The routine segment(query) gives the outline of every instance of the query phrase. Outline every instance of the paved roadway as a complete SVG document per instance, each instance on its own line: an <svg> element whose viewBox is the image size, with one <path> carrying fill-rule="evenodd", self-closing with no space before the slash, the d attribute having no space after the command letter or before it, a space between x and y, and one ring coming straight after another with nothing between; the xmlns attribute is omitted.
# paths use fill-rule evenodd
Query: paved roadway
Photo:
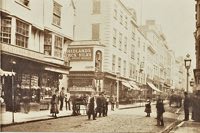
<svg viewBox="0 0 200 133"><path fill-rule="evenodd" d="M61 118L43 121L34 122L15 125L4 127L2 129L3 132L7 132L7 131L11 132L15 131L20 132L39 132L37 131L44 132L63 132L61 131L68 132L138 132L144 132L153 133L162 131L173 122L176 120L177 116L174 112L175 112L175 109L169 108L168 105L165 105L166 111L164 115L165 126L161 127L155 126L156 124L156 119L155 106L152 106L152 110L151 117L145 117L146 113L144 111L144 107L127 109L120 110L110 111L108 116L106 117L97 118L97 120L87 120L87 116L77 116Z"/></svg>

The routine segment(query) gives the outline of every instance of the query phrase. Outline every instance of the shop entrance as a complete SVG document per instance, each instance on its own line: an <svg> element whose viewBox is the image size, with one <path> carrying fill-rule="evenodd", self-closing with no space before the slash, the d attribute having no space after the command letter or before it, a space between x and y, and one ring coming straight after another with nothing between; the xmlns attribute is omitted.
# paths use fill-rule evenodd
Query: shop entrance
<svg viewBox="0 0 200 133"><path fill-rule="evenodd" d="M7 76L9 77L4 77L4 83L2 87L3 87L4 94L4 98L6 106L6 111L12 111L13 107L12 106L12 76Z"/></svg>

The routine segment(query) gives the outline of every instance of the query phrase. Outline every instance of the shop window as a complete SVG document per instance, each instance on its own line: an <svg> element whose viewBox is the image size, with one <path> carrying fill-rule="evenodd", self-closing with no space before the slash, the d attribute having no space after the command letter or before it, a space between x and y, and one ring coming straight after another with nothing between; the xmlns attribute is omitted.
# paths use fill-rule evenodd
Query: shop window
<svg viewBox="0 0 200 133"><path fill-rule="evenodd" d="M16 45L26 48L28 47L29 32L29 25L24 22L17 20L16 21Z"/></svg>
<svg viewBox="0 0 200 133"><path fill-rule="evenodd" d="M56 24L54 25L60 26L61 22L61 5L54 1L53 14L53 24Z"/></svg>
<svg viewBox="0 0 200 133"><path fill-rule="evenodd" d="M2 16L1 19L1 23L0 38L0 42L8 44L11 44L11 18L10 17L6 17Z"/></svg>
<svg viewBox="0 0 200 133"><path fill-rule="evenodd" d="M47 33L45 33L44 36L44 54L46 55L50 55L51 57L52 53L52 35Z"/></svg>
<svg viewBox="0 0 200 133"><path fill-rule="evenodd" d="M100 7L100 3L101 5L100 0L93 0L93 14L100 14L100 8L101 6Z"/></svg>
<svg viewBox="0 0 200 133"><path fill-rule="evenodd" d="M54 56L57 57L62 58L62 47L63 39L61 37L57 36L55 36L54 50Z"/></svg>

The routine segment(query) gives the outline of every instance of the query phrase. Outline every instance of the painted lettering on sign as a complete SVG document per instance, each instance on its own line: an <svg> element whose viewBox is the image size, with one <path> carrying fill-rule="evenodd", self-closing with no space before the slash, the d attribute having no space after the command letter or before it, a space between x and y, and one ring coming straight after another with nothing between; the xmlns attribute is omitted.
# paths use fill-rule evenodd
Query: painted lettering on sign
<svg viewBox="0 0 200 133"><path fill-rule="evenodd" d="M86 48L80 47L82 48L68 48L67 50L67 54L69 58L70 56L70 61L92 61L93 59L93 48L89 47L90 48Z"/></svg>

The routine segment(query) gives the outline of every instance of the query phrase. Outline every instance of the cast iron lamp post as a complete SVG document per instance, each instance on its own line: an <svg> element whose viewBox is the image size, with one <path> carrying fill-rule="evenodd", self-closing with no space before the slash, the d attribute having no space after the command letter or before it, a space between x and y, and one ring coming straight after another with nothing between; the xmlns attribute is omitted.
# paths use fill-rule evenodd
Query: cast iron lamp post
<svg viewBox="0 0 200 133"><path fill-rule="evenodd" d="M10 62L12 67L12 123L14 123L14 119L15 105L15 96L14 85L14 81L13 68L16 63L14 60L10 60L12 61Z"/></svg>
<svg viewBox="0 0 200 133"><path fill-rule="evenodd" d="M187 86L186 90L187 94L188 92L188 82L189 74L189 70L191 66L191 61L190 56L191 55L187 54L185 60L184 58L185 66L185 67L187 71L187 79L186 84L187 85L186 88Z"/></svg>

